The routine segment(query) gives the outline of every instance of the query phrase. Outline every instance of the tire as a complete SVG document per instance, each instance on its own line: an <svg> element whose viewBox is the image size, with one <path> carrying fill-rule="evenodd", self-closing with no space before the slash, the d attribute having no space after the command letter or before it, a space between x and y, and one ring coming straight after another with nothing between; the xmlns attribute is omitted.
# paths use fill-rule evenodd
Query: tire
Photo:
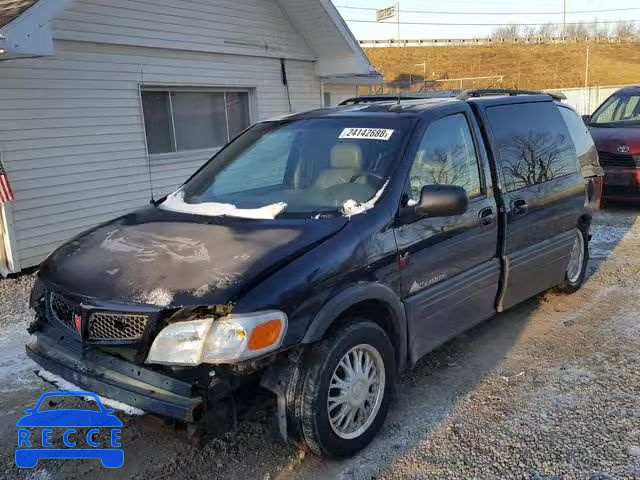
<svg viewBox="0 0 640 480"><path fill-rule="evenodd" d="M567 293L574 293L582 286L586 278L588 261L589 261L589 249L588 236L586 232L580 228L575 229L576 237L572 251L570 261L563 281L558 287L559 291ZM581 245L582 251L578 251ZM574 257L578 254L578 258Z"/></svg>
<svg viewBox="0 0 640 480"><path fill-rule="evenodd" d="M375 323L359 318L340 328L311 348L303 362L303 368L294 394L287 405L289 421L294 423L292 431L297 433L297 440L307 446L316 455L331 458L347 457L364 448L373 438L384 423L395 386L396 366L394 349L385 331ZM341 413L355 411L349 424L350 413L343 415L344 428L335 425L330 419L337 420ZM346 368L359 363L362 368L348 370L354 374L348 377ZM349 392L348 401L337 399L342 391ZM332 398L331 408L328 403L330 394ZM363 373L365 369L370 372L368 376ZM349 378L357 379L348 383ZM369 377L374 377L371 384Z"/></svg>

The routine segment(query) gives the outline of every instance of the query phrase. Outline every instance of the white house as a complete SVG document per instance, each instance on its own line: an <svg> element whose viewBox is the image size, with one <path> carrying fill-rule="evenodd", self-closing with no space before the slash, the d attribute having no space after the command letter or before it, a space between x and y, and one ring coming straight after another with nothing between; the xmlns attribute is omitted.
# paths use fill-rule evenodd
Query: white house
<svg viewBox="0 0 640 480"><path fill-rule="evenodd" d="M153 194L156 198L178 186L225 142L253 122L283 113L321 107L325 102L333 104L356 93L356 85L379 82L379 78L330 0L0 0L0 152L17 198L14 203L0 206L0 265L12 273L37 264L57 246L85 229L147 204Z"/></svg>

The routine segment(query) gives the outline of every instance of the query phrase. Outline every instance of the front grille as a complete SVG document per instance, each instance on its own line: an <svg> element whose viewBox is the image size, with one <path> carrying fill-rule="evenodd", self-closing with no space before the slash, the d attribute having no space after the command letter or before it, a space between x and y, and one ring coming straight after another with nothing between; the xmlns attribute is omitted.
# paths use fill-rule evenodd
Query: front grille
<svg viewBox="0 0 640 480"><path fill-rule="evenodd" d="M636 168L636 162L633 155L621 154L615 154L607 152L598 152L601 166L606 167L625 167Z"/></svg>
<svg viewBox="0 0 640 480"><path fill-rule="evenodd" d="M53 320L66 327L76 331L74 316L77 314L76 305L61 295L55 292L51 292L49 296L49 313Z"/></svg>
<svg viewBox="0 0 640 480"><path fill-rule="evenodd" d="M113 312L98 312L90 315L89 320L89 340L100 341L133 341L141 339L144 333L148 320L148 316L144 315Z"/></svg>

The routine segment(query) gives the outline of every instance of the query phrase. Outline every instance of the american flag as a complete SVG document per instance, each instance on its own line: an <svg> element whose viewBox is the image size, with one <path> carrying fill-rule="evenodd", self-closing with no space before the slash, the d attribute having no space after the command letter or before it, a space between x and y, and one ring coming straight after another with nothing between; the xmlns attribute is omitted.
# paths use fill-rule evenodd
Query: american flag
<svg viewBox="0 0 640 480"><path fill-rule="evenodd" d="M0 159L0 203L12 202L15 198L14 194L10 185L8 177L2 161Z"/></svg>

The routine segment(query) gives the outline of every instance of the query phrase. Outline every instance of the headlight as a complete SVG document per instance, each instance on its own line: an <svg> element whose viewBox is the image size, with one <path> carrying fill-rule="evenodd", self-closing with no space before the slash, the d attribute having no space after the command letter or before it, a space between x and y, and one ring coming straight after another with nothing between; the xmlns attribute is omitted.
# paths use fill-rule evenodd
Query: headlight
<svg viewBox="0 0 640 480"><path fill-rule="evenodd" d="M170 324L161 331L153 342L145 363L151 363L189 366L204 363L216 364L236 362L256 357L272 351L280 347L287 327L287 316L281 311L266 311L252 314L232 314L218 319L207 318Z"/></svg>

